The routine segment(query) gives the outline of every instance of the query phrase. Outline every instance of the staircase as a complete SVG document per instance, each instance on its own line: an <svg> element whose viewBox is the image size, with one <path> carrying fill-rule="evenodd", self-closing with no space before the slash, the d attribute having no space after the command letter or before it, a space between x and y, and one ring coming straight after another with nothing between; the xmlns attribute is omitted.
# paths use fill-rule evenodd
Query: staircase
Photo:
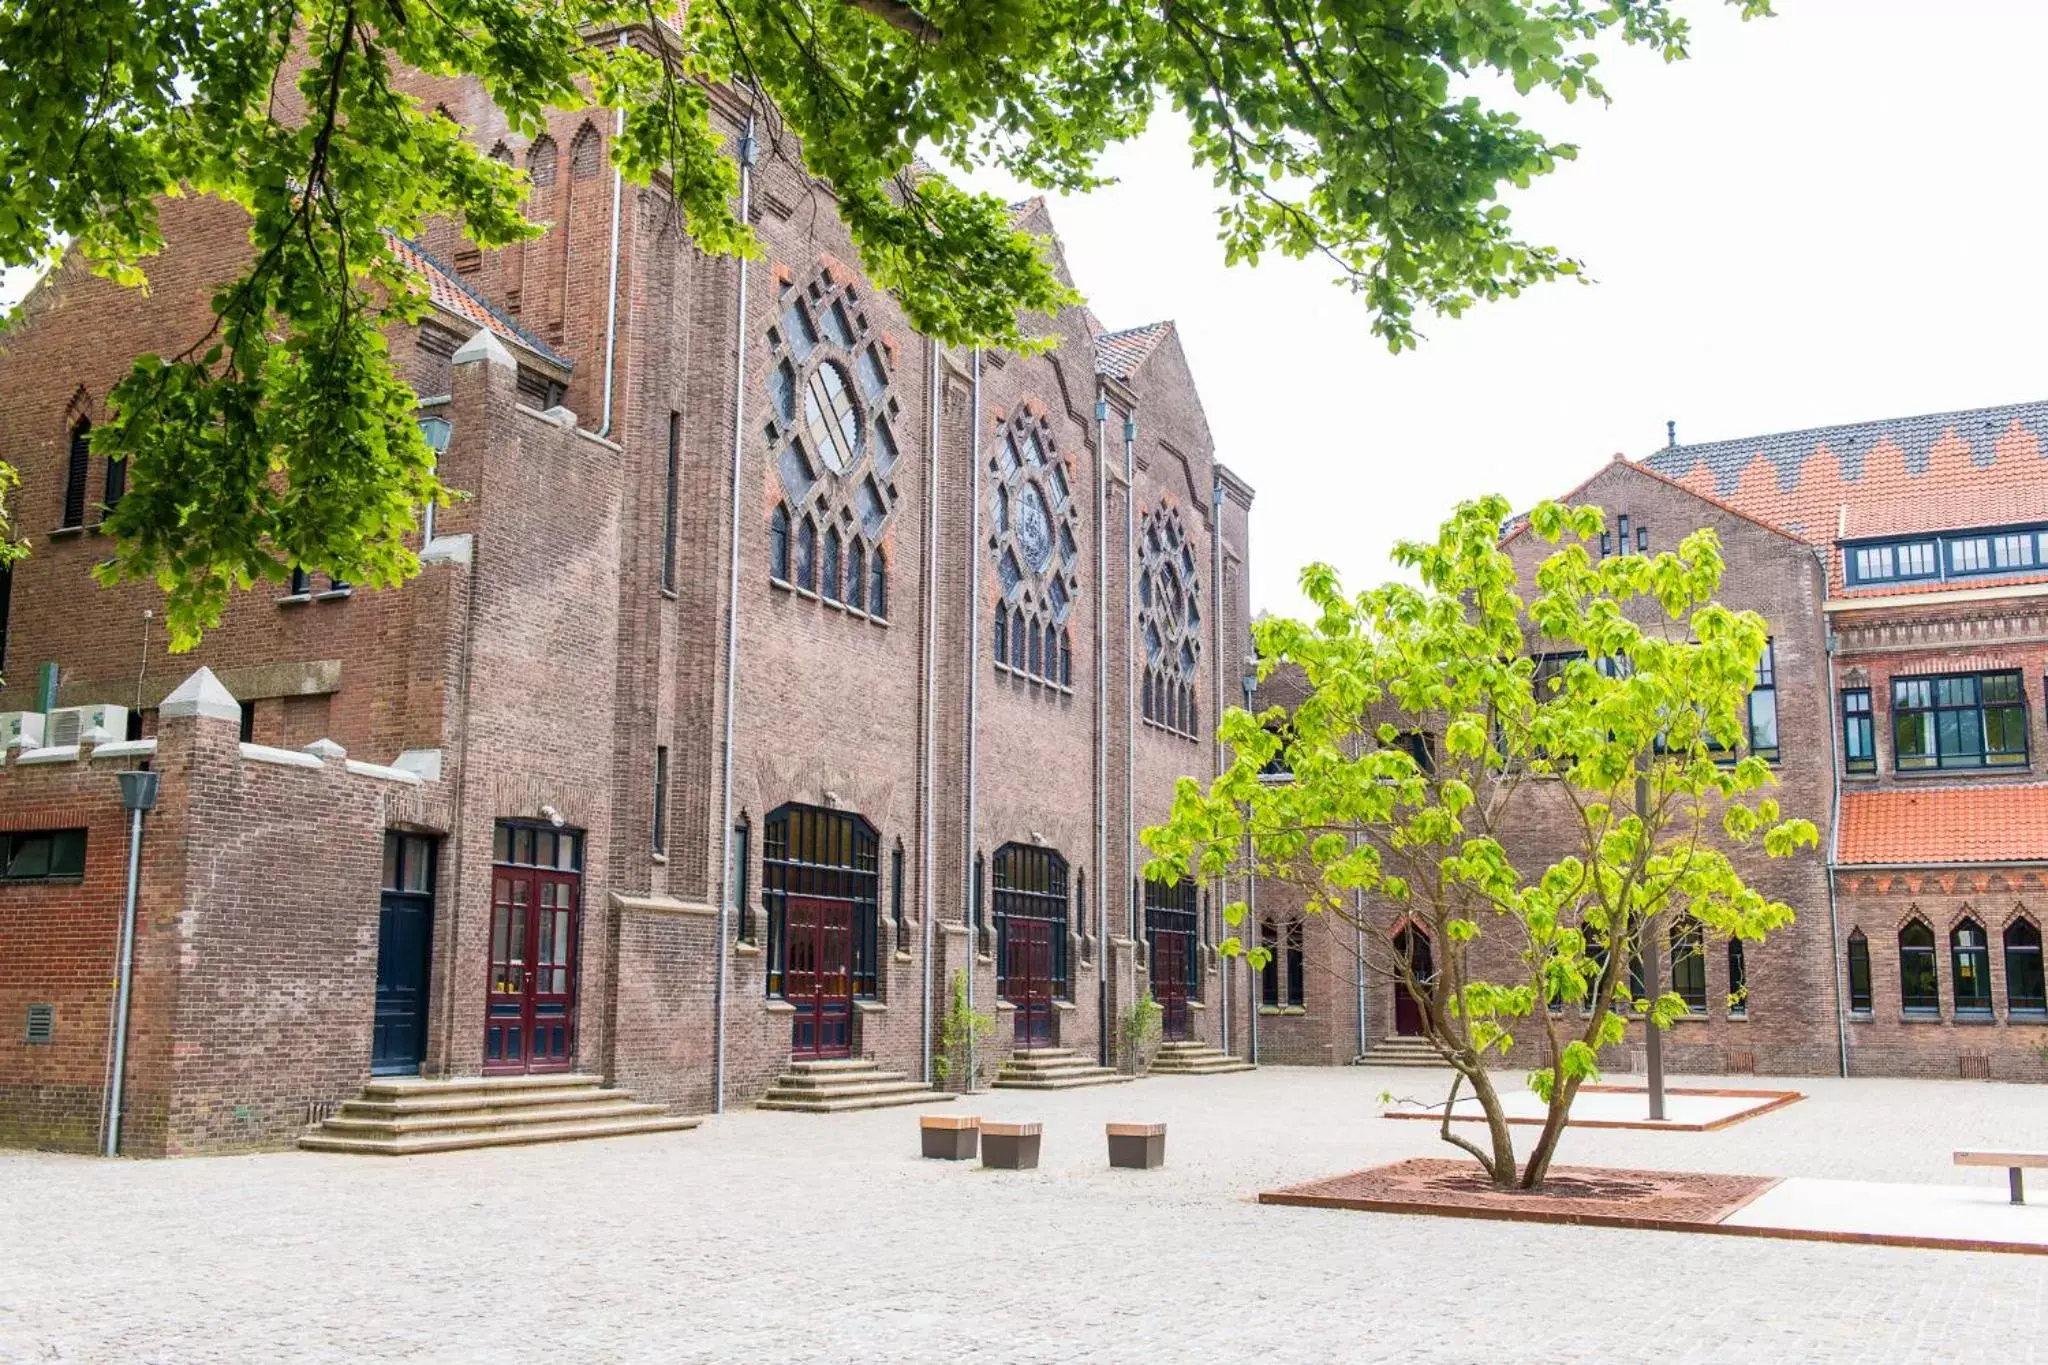
<svg viewBox="0 0 2048 1365"><path fill-rule="evenodd" d="M1033 1090L1062 1090L1128 1082L1136 1078L1076 1056L1071 1048L1029 1050L1015 1053L1004 1062L992 1084L994 1088Z"/></svg>
<svg viewBox="0 0 2048 1365"><path fill-rule="evenodd" d="M950 1102L957 1097L908 1078L905 1072L881 1071L873 1061L864 1059L795 1062L775 1080L757 1109L813 1113L835 1113L928 1103Z"/></svg>
<svg viewBox="0 0 2048 1365"><path fill-rule="evenodd" d="M1149 1069L1152 1075L1211 1075L1253 1070L1251 1063L1198 1041L1176 1041L1162 1044L1155 1055Z"/></svg>
<svg viewBox="0 0 2048 1365"><path fill-rule="evenodd" d="M298 1146L306 1150L363 1154L403 1155L681 1130L697 1127L700 1118L673 1115L662 1105L637 1102L631 1092L606 1088L599 1076L564 1074L428 1079L404 1078L369 1081L356 1098L344 1102L337 1113L300 1137Z"/></svg>
<svg viewBox="0 0 2048 1365"><path fill-rule="evenodd" d="M1353 1064L1361 1067L1420 1069L1447 1069L1447 1065L1425 1038L1389 1035L1378 1042Z"/></svg>

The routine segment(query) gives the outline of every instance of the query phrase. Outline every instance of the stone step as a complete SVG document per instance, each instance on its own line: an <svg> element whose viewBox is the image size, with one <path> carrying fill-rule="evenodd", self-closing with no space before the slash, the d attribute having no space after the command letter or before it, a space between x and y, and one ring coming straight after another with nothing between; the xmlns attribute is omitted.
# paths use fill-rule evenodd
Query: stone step
<svg viewBox="0 0 2048 1365"><path fill-rule="evenodd" d="M487 1111L472 1113L419 1115L400 1117L342 1114L325 1120L318 1131L327 1135L415 1135L442 1132L483 1131L531 1125L664 1115L667 1107L656 1104L635 1102L628 1093L617 1092L617 1098L584 1104L570 1104L539 1111L524 1111L511 1115Z"/></svg>
<svg viewBox="0 0 2048 1365"><path fill-rule="evenodd" d="M870 1058L844 1058L820 1060L793 1061L788 1064L788 1072L799 1074L827 1074L876 1069L879 1064Z"/></svg>
<svg viewBox="0 0 2048 1365"><path fill-rule="evenodd" d="M787 1072L778 1077L774 1083L779 1088L814 1090L836 1089L848 1085L879 1083L899 1083L908 1080L907 1073L899 1071L886 1071L870 1068L864 1071L831 1073Z"/></svg>
<svg viewBox="0 0 2048 1365"><path fill-rule="evenodd" d="M1215 1058L1196 1061L1171 1061L1163 1063L1156 1058L1149 1069L1153 1074L1168 1075L1199 1075L1222 1074L1253 1070L1253 1065L1238 1058L1220 1055Z"/></svg>
<svg viewBox="0 0 2048 1365"><path fill-rule="evenodd" d="M1020 1070L1043 1071L1058 1070L1067 1067L1095 1065L1092 1059L1077 1057L1071 1054L1055 1057L1046 1057L1039 1054L1020 1055L1007 1058L1003 1064Z"/></svg>
<svg viewBox="0 0 2048 1365"><path fill-rule="evenodd" d="M949 1103L958 1097L954 1094L912 1084L877 1088L871 1093L829 1091L780 1092L773 1090L755 1105L757 1109L784 1112L835 1113L932 1103Z"/></svg>
<svg viewBox="0 0 2048 1365"><path fill-rule="evenodd" d="M787 1084L787 1078L778 1078L767 1091L767 1098L794 1100L818 1100L923 1091L931 1088L921 1083L898 1076L893 1079L877 1079L870 1081L857 1081L829 1086L795 1086Z"/></svg>
<svg viewBox="0 0 2048 1365"><path fill-rule="evenodd" d="M1090 1067L1069 1072L1052 1074L1000 1071L992 1084L993 1088L1024 1090L1062 1090L1128 1083L1138 1078L1107 1068Z"/></svg>
<svg viewBox="0 0 2048 1365"><path fill-rule="evenodd" d="M568 1087L602 1088L603 1077L584 1073L564 1072L560 1073L435 1078L407 1077L372 1078L361 1087L360 1097L377 1100L393 1100L423 1095L446 1096L465 1094L485 1094L500 1095L532 1091L545 1091Z"/></svg>
<svg viewBox="0 0 2048 1365"><path fill-rule="evenodd" d="M597 1085L504 1093L468 1092L411 1095L394 1099L355 1098L343 1102L339 1112L344 1116L379 1117L487 1112L512 1113L587 1103L613 1095L631 1099L630 1092L608 1091Z"/></svg>
<svg viewBox="0 0 2048 1365"><path fill-rule="evenodd" d="M689 1130L701 1124L700 1118L669 1115L656 1115L594 1120L520 1124L483 1131L399 1136L366 1136L330 1135L323 1130L302 1135L298 1143L303 1150L393 1156L435 1153L485 1147L518 1145Z"/></svg>

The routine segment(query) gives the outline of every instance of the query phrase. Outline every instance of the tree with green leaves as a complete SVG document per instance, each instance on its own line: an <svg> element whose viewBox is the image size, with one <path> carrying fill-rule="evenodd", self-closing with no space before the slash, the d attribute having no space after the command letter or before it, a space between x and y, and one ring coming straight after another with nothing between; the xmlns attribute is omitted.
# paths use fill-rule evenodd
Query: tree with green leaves
<svg viewBox="0 0 2048 1365"><path fill-rule="evenodd" d="M1040 250L993 196L966 192L914 159L921 149L1062 193L1094 187L1103 149L1135 136L1162 101L1189 122L1191 155L1222 190L1221 240L1230 261L1317 256L1367 302L1377 331L1395 348L1414 345L1418 312L1446 314L1579 270L1560 250L1522 240L1498 198L1574 154L1476 93L1468 77L1501 77L1519 91L1604 99L1595 50L1608 36L1680 59L1689 39L1679 0L1158 0L693 0L0 0L0 265L46 265L69 245L98 272L132 285L161 241L156 207L167 194L219 195L250 213L250 265L217 296L214 327L178 355L142 357L108 398L113 420L94 431L95 450L129 461L128 493L107 524L118 545L104 578L152 579L167 589L173 645L191 645L236 589L301 566L365 585L392 584L418 568L403 541L423 503L445 498L383 334L426 306L387 238L451 217L479 247L498 248L541 231L523 216L524 175L492 160L408 90L405 70L476 80L520 134L537 134L547 110L601 105L623 119L611 156L634 183L656 182L696 247L713 254L752 256L758 243L736 214L734 152L712 121L709 88L751 90L772 138L831 186L871 280L897 297L914 327L951 345L1031 348L1023 317L1074 301ZM1768 0L1724 0L1748 16L1770 12Z"/></svg>
<svg viewBox="0 0 2048 1365"><path fill-rule="evenodd" d="M1679 995L1632 999L1627 960L1660 949L1663 929L1755 942L1793 922L1793 908L1750 887L1732 854L1752 847L1779 859L1818 844L1814 824L1779 811L1767 761L1746 751L1748 693L1768 638L1763 618L1715 602L1724 563L1716 535L1701 528L1672 552L1595 557L1586 548L1603 530L1601 509L1545 503L1529 514L1526 533L1561 545L1536 568L1529 596L1499 532L1509 504L1493 497L1461 504L1433 542L1400 544L1393 558L1417 578L1346 597L1328 566L1303 571L1313 619L1266 619L1255 626L1261 677L1294 668L1307 691L1298 705L1257 715L1232 707L1220 725L1235 762L1206 789L1183 778L1169 823L1145 832L1152 878L1255 876L1297 889L1310 912L1337 915L1365 938L1367 971L1412 994L1425 1037L1454 1073L1440 1133L1479 1161L1497 1187L1540 1188L1580 1087L1599 1078L1598 1051L1623 1043L1633 1021L1662 1030L1687 1009ZM1547 1105L1546 1121L1526 1162L1519 1162L1493 1067L1518 1046L1536 1059L1527 1084ZM1487 1123L1484 1146L1453 1131L1451 1109L1468 1085ZM1435 951L1427 965L1404 947L1404 926L1426 933ZM1269 950L1230 938L1221 948L1263 966ZM1246 907L1233 903L1225 919L1240 925Z"/></svg>

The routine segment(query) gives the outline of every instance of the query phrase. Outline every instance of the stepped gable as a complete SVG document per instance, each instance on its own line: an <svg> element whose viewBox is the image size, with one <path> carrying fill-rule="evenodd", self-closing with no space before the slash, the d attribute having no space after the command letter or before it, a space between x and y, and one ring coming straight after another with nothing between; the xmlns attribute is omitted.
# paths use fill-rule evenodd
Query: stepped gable
<svg viewBox="0 0 2048 1365"><path fill-rule="evenodd" d="M456 273L414 241L390 233L393 250L398 260L425 281L431 303L439 310L476 327L485 328L503 340L521 348L565 373L573 371L573 363L460 281Z"/></svg>
<svg viewBox="0 0 2048 1365"><path fill-rule="evenodd" d="M1832 426L1729 440L1667 447L1646 457L1639 466L1822 546L1847 540L2048 520L2048 400ZM1848 595L1942 590L1946 583L1847 590ZM1832 567L1832 591L1844 592L1839 553ZM2041 575L2001 578L2006 583L2048 580Z"/></svg>

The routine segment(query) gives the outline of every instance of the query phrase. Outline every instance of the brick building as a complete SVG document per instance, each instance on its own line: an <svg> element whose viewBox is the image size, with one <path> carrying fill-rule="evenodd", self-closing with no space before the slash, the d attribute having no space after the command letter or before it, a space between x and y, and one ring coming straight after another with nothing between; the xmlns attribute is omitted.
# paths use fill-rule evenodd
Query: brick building
<svg viewBox="0 0 2048 1365"><path fill-rule="evenodd" d="M1604 554L1669 548L1700 525L1717 531L1727 559L1720 600L1765 616L1772 643L1751 698L1751 748L1772 760L1784 809L1820 827L1823 856L1781 861L1738 850L1744 877L1797 912L1797 923L1761 944L1662 945L1662 975L1694 1008L1663 1037L1668 1067L1682 1071L2048 1079L2048 1005L2042 986L2041 923L2048 906L2048 789L2039 773L2048 755L2048 402L1664 448L1635 463L1618 457L1565 497L1607 510ZM1343 1062L1415 1031L1391 982L1357 966L1363 955L1346 925L1303 919L1269 891L1264 933L1283 950L1278 971L1263 982L1259 1049L1264 1060ZM1535 859L1557 844L1539 804L1506 842ZM1504 542L1527 578L1552 546L1517 529ZM1275 679L1273 701L1288 704L1287 679Z"/></svg>
<svg viewBox="0 0 2048 1365"><path fill-rule="evenodd" d="M122 484L85 438L134 354L181 349L205 329L211 289L247 258L239 211L204 198L168 201L148 296L122 291L67 263L40 285L0 364L15 400L0 451L21 473L16 521L34 548L4 587L4 712L22 714L0 784L0 838L67 852L0 879L0 1141L92 1148L106 1091L109 987L128 847L110 769L148 761L163 773L164 805L146 824L126 1147L167 1153L286 1141L377 1073L443 1076L587 1072L686 1114L759 1099L795 1059L865 1058L928 1081L953 979L999 1021L979 1060L984 1078L1015 1049L1056 1048L1115 1065L1120 1021L1147 991L1164 1005L1166 1036L1226 1043L1226 989L1207 889L1140 887L1134 835L1167 812L1174 778L1214 772L1213 716L1235 690L1245 636L1250 489L1219 463L1173 324L1109 332L1084 308L1038 320L1055 344L1036 357L948 350L913 332L889 297L869 289L828 193L781 148L761 148L745 189L764 260L707 259L679 234L662 190L621 184L608 166L606 116L563 113L527 142L473 86L417 77L414 88L531 176L540 239L481 254L445 225L400 248L430 289L432 314L393 339L447 482L467 495L422 526L419 577L377 593L304 575L242 594L191 655L167 657L149 588L96 589L97 521ZM231 697L237 737L216 714L173 715L178 686ZM719 89L713 115L740 149L749 110ZM1042 202L1016 209L1066 273Z"/></svg>

